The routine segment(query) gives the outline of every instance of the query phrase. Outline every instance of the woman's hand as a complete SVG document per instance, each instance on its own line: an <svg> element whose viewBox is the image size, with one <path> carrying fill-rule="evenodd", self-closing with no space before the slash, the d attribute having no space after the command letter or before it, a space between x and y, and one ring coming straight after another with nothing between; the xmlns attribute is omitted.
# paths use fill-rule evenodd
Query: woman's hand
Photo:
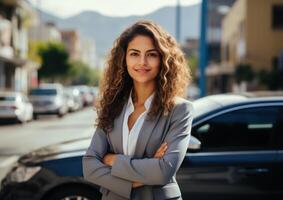
<svg viewBox="0 0 283 200"><path fill-rule="evenodd" d="M156 152L154 156L154 158L162 158L164 155L168 147L167 143L166 142L162 144ZM132 186L133 188L137 188L143 186L143 184L138 182L133 182Z"/></svg>
<svg viewBox="0 0 283 200"><path fill-rule="evenodd" d="M156 152L154 156L154 158L162 158L164 155L168 147L167 143L166 142L162 144Z"/></svg>
<svg viewBox="0 0 283 200"><path fill-rule="evenodd" d="M138 182L133 182L132 184L132 188L137 188L143 186L143 184Z"/></svg>
<svg viewBox="0 0 283 200"><path fill-rule="evenodd" d="M104 164L112 167L116 159L116 154L113 154L110 153L106 154L103 158L103 162Z"/></svg>

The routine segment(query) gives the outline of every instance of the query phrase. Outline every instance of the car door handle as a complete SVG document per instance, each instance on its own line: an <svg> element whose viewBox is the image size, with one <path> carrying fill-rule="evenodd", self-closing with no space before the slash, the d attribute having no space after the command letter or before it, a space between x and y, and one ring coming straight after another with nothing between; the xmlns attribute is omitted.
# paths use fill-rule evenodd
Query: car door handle
<svg viewBox="0 0 283 200"><path fill-rule="evenodd" d="M238 173L243 174L253 175L254 174L261 174L268 173L269 171L269 169L265 168L252 168L248 169L249 168L245 169L240 169L239 168Z"/></svg>

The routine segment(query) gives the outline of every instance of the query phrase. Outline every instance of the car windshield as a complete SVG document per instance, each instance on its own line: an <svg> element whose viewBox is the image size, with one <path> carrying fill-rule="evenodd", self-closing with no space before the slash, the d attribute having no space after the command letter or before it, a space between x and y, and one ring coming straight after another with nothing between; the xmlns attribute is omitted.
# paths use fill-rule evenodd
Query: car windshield
<svg viewBox="0 0 283 200"><path fill-rule="evenodd" d="M0 101L15 101L15 97L13 96L0 96Z"/></svg>
<svg viewBox="0 0 283 200"><path fill-rule="evenodd" d="M30 95L55 95L57 94L57 90L55 89L49 89L45 88L47 89L37 88L36 89L32 89L30 93Z"/></svg>
<svg viewBox="0 0 283 200"><path fill-rule="evenodd" d="M214 101L209 98L202 98L198 99L194 101L193 100L194 116L195 118L200 116L211 111L216 109L220 107L221 107L221 105Z"/></svg>
<svg viewBox="0 0 283 200"><path fill-rule="evenodd" d="M198 99L194 101L193 100L194 113L194 117L198 117L206 113L208 113L224 106L230 105L241 102L246 101L247 97L242 95L235 95L229 94L231 95L227 95L223 94L225 95L212 95Z"/></svg>

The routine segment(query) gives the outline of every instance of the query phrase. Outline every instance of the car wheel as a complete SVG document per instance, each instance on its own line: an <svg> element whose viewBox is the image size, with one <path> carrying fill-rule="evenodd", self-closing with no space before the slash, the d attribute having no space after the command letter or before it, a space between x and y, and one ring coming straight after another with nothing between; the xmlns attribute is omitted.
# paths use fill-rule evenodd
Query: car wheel
<svg viewBox="0 0 283 200"><path fill-rule="evenodd" d="M65 115L64 114L60 112L56 115L60 118L61 118Z"/></svg>
<svg viewBox="0 0 283 200"><path fill-rule="evenodd" d="M27 122L25 120L18 117L17 119L16 117L16 123L23 124Z"/></svg>
<svg viewBox="0 0 283 200"><path fill-rule="evenodd" d="M48 194L43 198L40 200L100 200L101 198L101 194L96 189L88 187L76 185L67 185L67 186L56 188Z"/></svg>

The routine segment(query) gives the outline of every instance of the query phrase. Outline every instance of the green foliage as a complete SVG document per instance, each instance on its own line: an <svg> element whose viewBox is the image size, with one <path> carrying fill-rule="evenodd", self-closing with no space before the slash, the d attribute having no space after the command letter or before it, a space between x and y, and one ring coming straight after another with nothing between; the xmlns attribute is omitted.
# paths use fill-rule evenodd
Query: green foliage
<svg viewBox="0 0 283 200"><path fill-rule="evenodd" d="M266 86L269 90L276 90L283 89L283 71L278 70L276 67L273 67L271 71L263 70L259 71L258 76L259 81L261 84Z"/></svg>
<svg viewBox="0 0 283 200"><path fill-rule="evenodd" d="M42 63L41 67L39 70L39 77L42 78L52 79L53 80L66 76L69 70L70 66L68 62L69 57L68 53L62 43L50 42L45 45L40 47L38 53L41 59Z"/></svg>
<svg viewBox="0 0 283 200"><path fill-rule="evenodd" d="M259 81L260 84L267 86L270 81L270 72L264 69L261 70L257 73L257 77Z"/></svg>
<svg viewBox="0 0 283 200"><path fill-rule="evenodd" d="M255 75L254 71L253 71L251 66L248 64L240 64L236 66L235 75L234 73L237 82L240 83L242 81L246 81L248 82L253 80Z"/></svg>
<svg viewBox="0 0 283 200"><path fill-rule="evenodd" d="M196 56L190 56L188 59L188 65L191 72L192 78L194 80L196 80L196 76L198 75L196 75L198 67L198 57Z"/></svg>
<svg viewBox="0 0 283 200"><path fill-rule="evenodd" d="M29 41L28 46L28 58L33 61L38 63L42 64L42 61L40 56L39 55L39 49L46 48L47 44L47 42L41 41Z"/></svg>
<svg viewBox="0 0 283 200"><path fill-rule="evenodd" d="M79 85L83 84L95 86L98 86L101 76L101 71L98 71L100 70L90 68L89 66L84 63L80 61L75 61L71 63L71 67L68 74L68 82L75 85Z"/></svg>

